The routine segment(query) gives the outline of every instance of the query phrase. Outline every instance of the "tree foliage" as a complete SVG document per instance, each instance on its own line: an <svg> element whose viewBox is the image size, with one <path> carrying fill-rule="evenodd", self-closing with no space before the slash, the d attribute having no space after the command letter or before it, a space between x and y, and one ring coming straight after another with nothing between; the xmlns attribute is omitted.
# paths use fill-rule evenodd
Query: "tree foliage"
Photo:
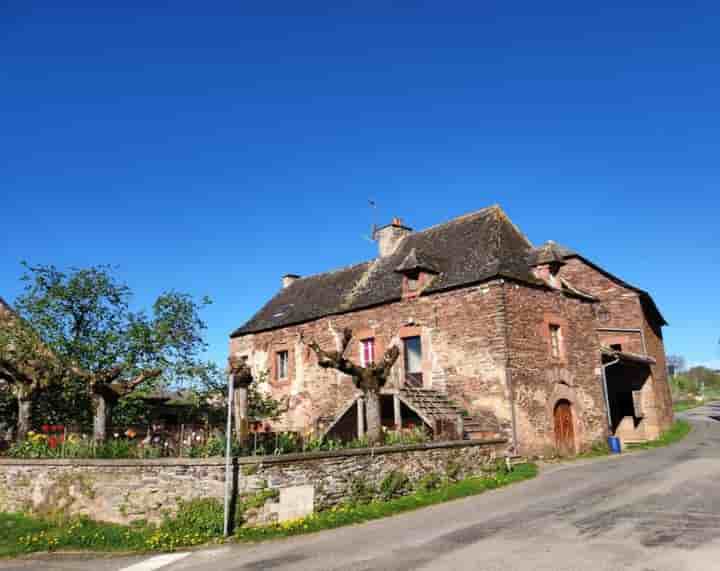
<svg viewBox="0 0 720 571"><path fill-rule="evenodd" d="M671 354L673 355L668 355L666 360L668 367L674 376L683 372L686 370L686 361L684 357L676 354Z"/></svg>
<svg viewBox="0 0 720 571"><path fill-rule="evenodd" d="M258 374L251 377L251 381L247 389L248 393L248 409L247 414L250 419L255 421L276 418L280 411L281 403L266 389L268 382L269 374L267 370L263 370ZM227 404L228 383L226 371L213 364L203 374L196 377L194 387L203 403L222 403L223 411Z"/></svg>
<svg viewBox="0 0 720 571"><path fill-rule="evenodd" d="M130 309L132 293L128 286L117 278L112 267L101 265L63 271L51 265L32 266L25 264L24 290L15 303L18 314L37 341L49 350L43 363L49 370L60 364L64 383L81 381L85 384L95 405L95 437L102 440L110 411L120 398L127 396L139 387L162 383L167 386L177 386L205 373L210 365L201 359L206 346L204 335L206 325L199 313L210 302L206 297L199 302L189 295L173 291L163 292L148 311ZM41 354L35 346L35 355Z"/></svg>

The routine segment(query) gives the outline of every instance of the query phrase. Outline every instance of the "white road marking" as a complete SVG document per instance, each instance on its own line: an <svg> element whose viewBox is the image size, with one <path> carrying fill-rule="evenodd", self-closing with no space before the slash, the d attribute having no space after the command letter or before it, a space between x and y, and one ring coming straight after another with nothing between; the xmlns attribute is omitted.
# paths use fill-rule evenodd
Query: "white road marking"
<svg viewBox="0 0 720 571"><path fill-rule="evenodd" d="M147 560L122 569L119 571L154 571L160 568L180 560L190 555L190 553L178 553L176 554L169 554L153 557Z"/></svg>

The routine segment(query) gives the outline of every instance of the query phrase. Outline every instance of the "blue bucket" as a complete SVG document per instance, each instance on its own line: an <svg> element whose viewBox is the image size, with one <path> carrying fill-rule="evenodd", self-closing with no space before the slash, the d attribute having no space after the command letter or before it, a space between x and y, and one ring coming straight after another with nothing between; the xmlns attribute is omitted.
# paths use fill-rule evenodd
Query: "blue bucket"
<svg viewBox="0 0 720 571"><path fill-rule="evenodd" d="M608 444L611 454L621 454L621 443L619 438L615 436L608 436Z"/></svg>

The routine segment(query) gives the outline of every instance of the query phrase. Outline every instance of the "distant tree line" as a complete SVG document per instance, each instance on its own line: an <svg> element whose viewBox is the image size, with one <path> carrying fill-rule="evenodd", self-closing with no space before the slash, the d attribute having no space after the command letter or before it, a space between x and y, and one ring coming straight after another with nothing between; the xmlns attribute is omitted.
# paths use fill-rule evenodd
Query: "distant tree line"
<svg viewBox="0 0 720 571"><path fill-rule="evenodd" d="M668 371L671 378L671 382L674 392L682 394L698 394L701 392L712 392L720 394L720 371L711 369L704 366L695 366L687 368L686 361L682 356L674 355L669 355L667 359L668 365Z"/></svg>

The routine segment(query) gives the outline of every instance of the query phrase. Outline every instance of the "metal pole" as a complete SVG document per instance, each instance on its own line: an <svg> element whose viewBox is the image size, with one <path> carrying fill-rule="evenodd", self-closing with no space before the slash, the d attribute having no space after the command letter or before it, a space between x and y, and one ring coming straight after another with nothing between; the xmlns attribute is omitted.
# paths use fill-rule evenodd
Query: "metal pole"
<svg viewBox="0 0 720 571"><path fill-rule="evenodd" d="M608 387L607 382L607 376L606 369L610 366L617 363L621 360L619 358L604 365L601 362L603 396L605 400L607 415L608 424L609 430L610 435L612 435L612 417L610 408Z"/></svg>
<svg viewBox="0 0 720 571"><path fill-rule="evenodd" d="M231 459L232 425L232 412L234 392L233 374L228 375L228 410L226 434L226 455L225 478L224 516L224 536L228 538L230 531L230 499L232 488Z"/></svg>

